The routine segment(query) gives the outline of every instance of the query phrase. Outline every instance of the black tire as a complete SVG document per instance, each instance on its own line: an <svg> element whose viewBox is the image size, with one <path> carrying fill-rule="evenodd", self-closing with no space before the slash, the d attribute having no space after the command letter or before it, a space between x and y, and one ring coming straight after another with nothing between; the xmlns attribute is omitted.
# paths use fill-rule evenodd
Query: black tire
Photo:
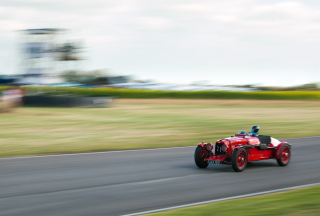
<svg viewBox="0 0 320 216"><path fill-rule="evenodd" d="M287 166L289 164L291 156L291 150L289 145L287 144L285 144L281 147L279 157L277 160L277 164L278 162L279 166Z"/></svg>
<svg viewBox="0 0 320 216"><path fill-rule="evenodd" d="M247 153L245 149L243 148L239 148L234 151L232 155L232 168L237 172L242 172L245 168L247 165Z"/></svg>
<svg viewBox="0 0 320 216"><path fill-rule="evenodd" d="M206 158L204 156L206 155L207 151L208 150L203 149L201 146L197 146L196 150L195 151L194 158L196 165L200 168L206 168L208 166L208 162L203 160Z"/></svg>

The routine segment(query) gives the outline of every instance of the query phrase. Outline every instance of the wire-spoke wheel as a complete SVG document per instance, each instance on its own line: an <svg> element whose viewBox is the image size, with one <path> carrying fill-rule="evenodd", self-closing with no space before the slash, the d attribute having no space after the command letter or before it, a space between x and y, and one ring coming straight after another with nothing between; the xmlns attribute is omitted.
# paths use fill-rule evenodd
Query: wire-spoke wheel
<svg viewBox="0 0 320 216"><path fill-rule="evenodd" d="M200 168L206 168L208 166L208 162L205 159L207 158L208 154L206 149L201 147L202 146L197 146L196 150L195 151L194 158L196 165Z"/></svg>
<svg viewBox="0 0 320 216"><path fill-rule="evenodd" d="M284 166L288 165L288 164L290 161L291 155L290 146L287 144L286 144L282 146L280 150L279 159L278 157L277 161L279 165L280 166Z"/></svg>
<svg viewBox="0 0 320 216"><path fill-rule="evenodd" d="M237 172L242 172L245 168L247 164L247 153L245 149L243 148L239 148L241 149L237 149L233 152L232 159L232 168Z"/></svg>

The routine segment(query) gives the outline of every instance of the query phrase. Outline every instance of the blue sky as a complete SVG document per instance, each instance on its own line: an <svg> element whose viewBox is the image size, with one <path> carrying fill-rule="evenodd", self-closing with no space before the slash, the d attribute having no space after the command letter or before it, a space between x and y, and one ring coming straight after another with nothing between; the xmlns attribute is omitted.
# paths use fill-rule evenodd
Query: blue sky
<svg viewBox="0 0 320 216"><path fill-rule="evenodd" d="M18 47L21 37L18 30L34 28L62 28L70 30L66 37L83 41L85 48L84 57L87 58L78 65L85 70L104 69L115 75L131 75L137 79L152 80L158 82L185 84L204 81L208 84L220 84L233 85L252 84L282 86L289 86L320 81L319 71L320 67L319 55L320 47L320 1L244 0L227 0L223 1L211 0L194 1L182 0L126 0L120 1L103 0L93 0L89 1L73 0L64 1L60 0L0 0L0 73L21 73L20 58Z"/></svg>

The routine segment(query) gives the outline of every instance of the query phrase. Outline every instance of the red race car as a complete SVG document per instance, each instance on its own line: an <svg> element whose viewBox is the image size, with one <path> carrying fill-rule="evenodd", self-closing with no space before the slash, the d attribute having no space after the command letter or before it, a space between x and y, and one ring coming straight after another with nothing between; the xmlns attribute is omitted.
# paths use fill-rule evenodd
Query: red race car
<svg viewBox="0 0 320 216"><path fill-rule="evenodd" d="M285 166L289 164L291 155L291 145L286 142L282 142L269 136L260 135L254 136L248 134L241 130L239 133L227 138L216 141L215 145L208 143L203 142L198 145L195 151L194 157L196 165L200 168L206 168L210 164L222 164L231 165L235 172L240 172L244 170L248 162L255 161L271 159L276 159L280 166Z"/></svg>

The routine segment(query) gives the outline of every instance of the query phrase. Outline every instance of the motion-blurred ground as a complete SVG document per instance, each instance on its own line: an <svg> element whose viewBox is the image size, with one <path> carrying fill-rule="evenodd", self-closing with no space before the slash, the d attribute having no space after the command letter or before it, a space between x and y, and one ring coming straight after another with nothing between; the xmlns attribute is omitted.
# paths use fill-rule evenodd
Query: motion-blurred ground
<svg viewBox="0 0 320 216"><path fill-rule="evenodd" d="M248 131L252 125L260 125L262 135L270 135L276 138L287 138L319 135L320 125L319 121L320 117L319 101L303 101L239 100L199 100L177 99L117 99L112 107L106 108L18 108L8 113L1 113L0 147L1 147L0 157L49 154L128 149L195 145L202 141L209 142L214 142L218 139L232 135L241 130Z"/></svg>

